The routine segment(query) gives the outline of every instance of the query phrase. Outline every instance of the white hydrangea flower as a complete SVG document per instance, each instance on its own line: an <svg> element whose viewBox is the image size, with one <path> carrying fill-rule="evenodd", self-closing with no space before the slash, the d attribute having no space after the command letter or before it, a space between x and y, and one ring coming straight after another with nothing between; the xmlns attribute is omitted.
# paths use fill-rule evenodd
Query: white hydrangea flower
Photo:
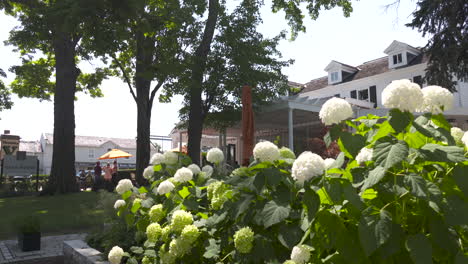
<svg viewBox="0 0 468 264"><path fill-rule="evenodd" d="M468 149L468 131L466 132L465 132L461 140Z"/></svg>
<svg viewBox="0 0 468 264"><path fill-rule="evenodd" d="M336 160L332 158L328 158L324 160L325 166L327 170L331 168L331 167L335 161Z"/></svg>
<svg viewBox="0 0 468 264"><path fill-rule="evenodd" d="M178 156L177 153L171 151L167 151L163 154L164 158L164 163L167 164L172 165L177 164L178 160Z"/></svg>
<svg viewBox="0 0 468 264"><path fill-rule="evenodd" d="M234 234L234 240L235 248L241 253L247 254L248 253L252 250L254 238L254 233L250 227L244 227L240 229Z"/></svg>
<svg viewBox="0 0 468 264"><path fill-rule="evenodd" d="M184 167L179 169L178 169L175 174L174 177L175 180L180 183L186 182L192 180L193 176L193 172L189 169Z"/></svg>
<svg viewBox="0 0 468 264"><path fill-rule="evenodd" d="M221 163L224 159L224 155L222 151L218 148L212 148L208 151L207 156L207 161L208 161L215 164Z"/></svg>
<svg viewBox="0 0 468 264"><path fill-rule="evenodd" d="M314 177L319 176L323 174L325 169L325 163L323 159L318 155L309 151L305 151L294 161L292 168L292 177L297 181L301 183Z"/></svg>
<svg viewBox="0 0 468 264"><path fill-rule="evenodd" d="M261 162L272 162L279 159L280 157L280 153L278 147L274 144L268 141L264 141L256 144L253 150L253 154L255 159L259 160Z"/></svg>
<svg viewBox="0 0 468 264"><path fill-rule="evenodd" d="M293 151L288 148L283 146L283 147L279 149L280 155L281 158L288 159L295 159L296 157Z"/></svg>
<svg viewBox="0 0 468 264"><path fill-rule="evenodd" d="M148 167L144 169L143 173L143 177L146 179L150 179L153 175L154 174L154 170L153 165L152 165L148 166Z"/></svg>
<svg viewBox="0 0 468 264"><path fill-rule="evenodd" d="M205 172L205 176L208 178L212 176L210 175L212 175L214 170L212 166L208 165L204 165L206 166L203 166L202 171Z"/></svg>
<svg viewBox="0 0 468 264"><path fill-rule="evenodd" d="M114 205L114 208L117 209L126 205L126 202L124 200L120 199L116 201Z"/></svg>
<svg viewBox="0 0 468 264"><path fill-rule="evenodd" d="M452 127L451 130L451 134L453 138L454 138L456 142L461 142L462 139L464 135L464 131L457 127Z"/></svg>
<svg viewBox="0 0 468 264"><path fill-rule="evenodd" d="M373 149L368 148L364 147L365 148L362 148L356 157L357 158L355 158L358 163L359 164L363 164L368 161L371 161L373 156Z"/></svg>
<svg viewBox="0 0 468 264"><path fill-rule="evenodd" d="M351 106L346 100L339 98L334 97L328 100L323 104L319 113L319 116L323 123L328 126L328 125L337 124L344 120L345 120L353 116L353 111Z"/></svg>
<svg viewBox="0 0 468 264"><path fill-rule="evenodd" d="M108 255L108 259L110 263L115 264L120 264L122 258L124 254L124 253L123 249L117 246L114 246L110 251Z"/></svg>
<svg viewBox="0 0 468 264"><path fill-rule="evenodd" d="M131 190L133 188L133 184L132 184L131 180L127 179L124 179L120 180L116 188L116 190L118 194L122 194L126 192L127 191Z"/></svg>
<svg viewBox="0 0 468 264"><path fill-rule="evenodd" d="M157 165L165 162L165 158L163 154L159 153L156 153L151 157L150 164L155 165Z"/></svg>
<svg viewBox="0 0 468 264"><path fill-rule="evenodd" d="M163 195L172 191L175 187L173 183L168 180L164 180L166 181L161 182L157 188L155 194L156 192L160 195Z"/></svg>
<svg viewBox="0 0 468 264"><path fill-rule="evenodd" d="M302 264L307 263L310 257L310 251L306 246L302 245L298 246L295 246L292 251L291 254L291 260L298 264Z"/></svg>
<svg viewBox="0 0 468 264"><path fill-rule="evenodd" d="M421 108L423 101L423 94L421 89L419 85L410 81L406 79L392 81L383 91L382 94L382 103L385 107L390 108L397 108L403 111L414 112Z"/></svg>
<svg viewBox="0 0 468 264"><path fill-rule="evenodd" d="M171 226L173 230L177 232L182 231L185 226L190 225L193 223L193 217L191 213L183 210L178 210L174 212L171 219Z"/></svg>
<svg viewBox="0 0 468 264"><path fill-rule="evenodd" d="M454 101L453 95L448 89L438 86L427 86L422 89L423 97L423 104L420 110L422 112L432 112L430 113L438 114L448 110L452 109L453 105L453 99Z"/></svg>
<svg viewBox="0 0 468 264"><path fill-rule="evenodd" d="M191 170L193 174L194 175L198 175L196 174L200 173L201 169L200 168L197 164L192 164L187 167L187 168Z"/></svg>

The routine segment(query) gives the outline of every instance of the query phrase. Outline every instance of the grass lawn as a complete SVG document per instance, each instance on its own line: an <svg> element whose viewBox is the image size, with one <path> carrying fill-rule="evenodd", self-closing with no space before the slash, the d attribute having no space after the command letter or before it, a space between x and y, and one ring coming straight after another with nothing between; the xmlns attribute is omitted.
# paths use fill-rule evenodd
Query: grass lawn
<svg viewBox="0 0 468 264"><path fill-rule="evenodd" d="M81 192L66 195L42 196L34 196L3 198L0 199L0 239L11 239L16 237L15 221L23 217L31 215L39 216L41 224L41 231L44 233L67 233L75 231L86 230L92 229L103 224L104 211L97 208L99 196L94 192Z"/></svg>

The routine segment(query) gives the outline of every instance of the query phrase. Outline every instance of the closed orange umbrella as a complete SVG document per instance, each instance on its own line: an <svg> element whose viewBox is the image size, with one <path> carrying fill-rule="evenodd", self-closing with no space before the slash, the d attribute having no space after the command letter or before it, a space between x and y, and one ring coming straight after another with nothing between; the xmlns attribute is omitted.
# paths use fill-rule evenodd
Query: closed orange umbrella
<svg viewBox="0 0 468 264"><path fill-rule="evenodd" d="M133 155L124 151L117 149L112 149L112 150L106 153L97 159L100 159L98 160L109 159L124 158L128 157L132 157Z"/></svg>

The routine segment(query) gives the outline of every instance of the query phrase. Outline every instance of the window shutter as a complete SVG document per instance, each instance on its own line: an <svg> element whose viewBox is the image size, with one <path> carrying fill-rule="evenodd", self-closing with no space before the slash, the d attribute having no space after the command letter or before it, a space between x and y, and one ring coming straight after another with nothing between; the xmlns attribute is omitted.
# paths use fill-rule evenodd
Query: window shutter
<svg viewBox="0 0 468 264"><path fill-rule="evenodd" d="M354 91L351 91L350 96L351 94L351 98L357 99L357 94L356 90L352 90Z"/></svg>
<svg viewBox="0 0 468 264"><path fill-rule="evenodd" d="M374 108L377 107L377 101L376 86L370 86L369 88L370 98L370 102L374 103Z"/></svg>

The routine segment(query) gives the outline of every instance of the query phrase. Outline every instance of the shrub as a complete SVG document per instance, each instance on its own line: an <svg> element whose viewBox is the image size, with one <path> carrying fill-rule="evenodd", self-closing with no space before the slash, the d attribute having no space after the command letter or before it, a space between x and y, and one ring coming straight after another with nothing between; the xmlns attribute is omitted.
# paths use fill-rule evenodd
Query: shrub
<svg viewBox="0 0 468 264"><path fill-rule="evenodd" d="M450 125L441 114L426 113L416 117L406 111L391 109L388 115L383 117L369 115L352 120L332 119L336 123L325 136L325 143L337 142L341 152L333 163L326 168L320 156L305 152L296 160L279 158L272 161L254 161L250 166L237 169L230 175L222 174L218 164L210 179L200 173L184 183L174 180L173 175L183 166L189 165L187 160L178 164L158 164L153 167L154 173L149 179L151 185L139 188L133 187L120 195L126 205L116 209L118 215L126 221L127 230L136 229L134 245L123 254L125 263L263 263L466 263L468 251L468 161L465 155L466 146L452 138ZM159 196L157 188L164 180L175 186ZM398 106L398 94L389 94L387 100ZM358 163L356 158L364 147L369 154Z"/></svg>

